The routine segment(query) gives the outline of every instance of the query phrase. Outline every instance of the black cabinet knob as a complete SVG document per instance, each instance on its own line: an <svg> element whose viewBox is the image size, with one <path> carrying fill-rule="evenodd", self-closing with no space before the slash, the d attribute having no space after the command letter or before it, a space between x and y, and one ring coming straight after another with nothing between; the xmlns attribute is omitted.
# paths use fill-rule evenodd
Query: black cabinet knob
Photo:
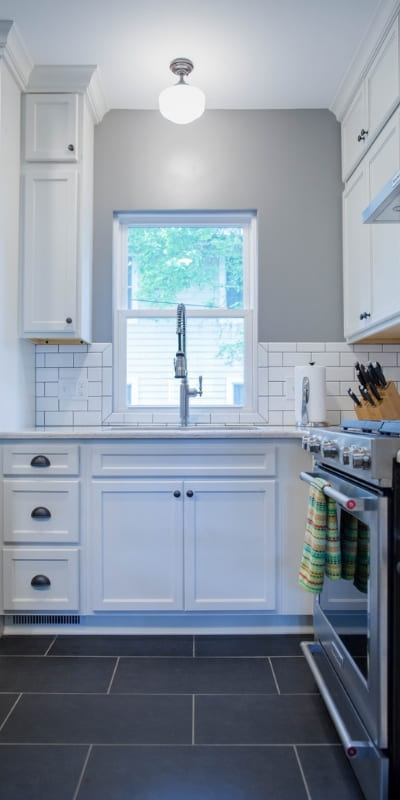
<svg viewBox="0 0 400 800"><path fill-rule="evenodd" d="M366 130L363 128L362 128L357 138L358 142L365 141L365 139L368 134L368 130Z"/></svg>
<svg viewBox="0 0 400 800"><path fill-rule="evenodd" d="M37 588L46 587L51 585L51 581L48 577L44 575L38 574L33 577L31 581L31 586L35 588Z"/></svg>
<svg viewBox="0 0 400 800"><path fill-rule="evenodd" d="M181 496L181 492L179 490L175 490L173 493L173 495L175 498L179 498Z"/></svg>
<svg viewBox="0 0 400 800"><path fill-rule="evenodd" d="M33 509L31 513L31 517L35 519L47 519L51 518L51 512L45 507L37 507Z"/></svg>
<svg viewBox="0 0 400 800"><path fill-rule="evenodd" d="M49 467L51 464L50 460L44 455L38 455L34 457L33 457L30 463L31 467Z"/></svg>
<svg viewBox="0 0 400 800"><path fill-rule="evenodd" d="M372 315L368 312L362 312L359 317L360 319L361 320L369 318Z"/></svg>
<svg viewBox="0 0 400 800"><path fill-rule="evenodd" d="M67 147L67 148L70 152L74 152L75 148L73 144L69 144Z"/></svg>
<svg viewBox="0 0 400 800"><path fill-rule="evenodd" d="M67 317L65 321L67 324L71 324L72 323L72 319L71 317Z"/></svg>
<svg viewBox="0 0 400 800"><path fill-rule="evenodd" d="M190 498L193 497L193 491L189 489L189 490L186 491L186 496Z"/></svg>

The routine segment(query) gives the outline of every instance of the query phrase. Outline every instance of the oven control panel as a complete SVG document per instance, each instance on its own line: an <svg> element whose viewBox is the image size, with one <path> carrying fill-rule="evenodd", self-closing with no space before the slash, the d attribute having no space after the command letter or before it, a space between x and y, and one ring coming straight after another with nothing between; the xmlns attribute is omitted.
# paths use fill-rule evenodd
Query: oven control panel
<svg viewBox="0 0 400 800"><path fill-rule="evenodd" d="M369 470L371 467L371 449L368 444L364 445L358 442L354 443L347 443L346 440L342 441L340 437L334 438L330 435L323 435L307 432L302 439L302 447L315 457L319 461L334 461L338 467L342 466L347 467L351 470Z"/></svg>

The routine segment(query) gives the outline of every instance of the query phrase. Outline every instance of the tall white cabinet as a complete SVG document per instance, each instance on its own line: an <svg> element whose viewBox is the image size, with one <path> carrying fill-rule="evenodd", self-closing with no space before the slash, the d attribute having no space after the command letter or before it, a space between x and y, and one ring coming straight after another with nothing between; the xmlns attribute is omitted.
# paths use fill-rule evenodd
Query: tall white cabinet
<svg viewBox="0 0 400 800"><path fill-rule="evenodd" d="M42 342L58 342L91 341L92 218L93 214L93 145L94 123L100 120L94 109L89 92L93 74L85 74L86 88L76 82L76 75L69 72L70 68L53 67L43 72L44 68L38 68L22 100L21 228L21 332L23 337ZM77 91L67 89L78 85ZM59 91L50 91L55 85Z"/></svg>

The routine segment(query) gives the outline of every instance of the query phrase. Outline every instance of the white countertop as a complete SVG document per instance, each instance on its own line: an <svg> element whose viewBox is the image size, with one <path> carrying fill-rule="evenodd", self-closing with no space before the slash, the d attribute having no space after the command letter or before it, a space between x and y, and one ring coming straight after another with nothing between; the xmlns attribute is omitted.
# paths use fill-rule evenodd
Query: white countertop
<svg viewBox="0 0 400 800"><path fill-rule="evenodd" d="M302 438L303 430L293 426L244 426L214 425L204 426L198 425L185 428L169 426L154 425L138 426L111 426L71 428L55 427L21 429L16 431L6 431L0 432L0 440L21 439L83 439L87 440L110 439L226 439L244 439L248 438L263 439L285 439Z"/></svg>

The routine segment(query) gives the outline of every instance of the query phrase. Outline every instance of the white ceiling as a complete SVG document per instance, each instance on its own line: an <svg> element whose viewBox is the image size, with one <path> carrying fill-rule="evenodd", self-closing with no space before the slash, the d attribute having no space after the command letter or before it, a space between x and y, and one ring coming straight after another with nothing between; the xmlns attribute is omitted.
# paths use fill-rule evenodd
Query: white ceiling
<svg viewBox="0 0 400 800"><path fill-rule="evenodd" d="M326 108L330 106L343 77L371 22L380 0L0 0L0 19L15 22L34 64L97 65L107 108L156 109L159 91L176 80L169 70L169 62L178 56L189 57L196 67L189 81L206 92L207 108L220 109L304 108Z"/></svg>

